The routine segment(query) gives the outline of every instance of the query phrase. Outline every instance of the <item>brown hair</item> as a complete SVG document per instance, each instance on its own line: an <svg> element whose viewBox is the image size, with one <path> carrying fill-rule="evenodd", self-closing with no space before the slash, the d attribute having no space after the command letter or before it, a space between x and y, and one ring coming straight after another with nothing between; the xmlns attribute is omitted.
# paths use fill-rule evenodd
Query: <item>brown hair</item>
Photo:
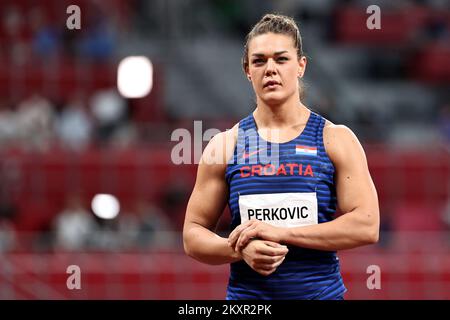
<svg viewBox="0 0 450 320"><path fill-rule="evenodd" d="M248 47L250 42L254 37L271 32L277 34L281 34L291 36L294 42L294 45L297 50L297 56L299 60L303 56L302 41L298 26L294 20L290 17L282 15L276 14L265 14L255 25L246 37L246 42L244 47L244 51L242 59L242 66L245 73L249 65L248 58Z"/></svg>

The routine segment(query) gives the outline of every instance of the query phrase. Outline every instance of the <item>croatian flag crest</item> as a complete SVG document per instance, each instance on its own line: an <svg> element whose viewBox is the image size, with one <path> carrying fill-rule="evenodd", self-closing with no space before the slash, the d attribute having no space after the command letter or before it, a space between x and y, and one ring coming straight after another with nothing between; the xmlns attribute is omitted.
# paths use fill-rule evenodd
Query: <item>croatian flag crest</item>
<svg viewBox="0 0 450 320"><path fill-rule="evenodd" d="M295 148L296 154L297 155L306 155L317 156L317 149L316 147L312 147L300 145L296 145L296 150Z"/></svg>

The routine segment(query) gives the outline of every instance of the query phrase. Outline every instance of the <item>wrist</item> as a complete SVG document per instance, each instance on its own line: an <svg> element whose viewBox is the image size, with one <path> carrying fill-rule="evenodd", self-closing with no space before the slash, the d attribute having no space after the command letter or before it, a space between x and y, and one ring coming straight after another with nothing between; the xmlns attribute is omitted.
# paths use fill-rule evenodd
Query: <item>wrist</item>
<svg viewBox="0 0 450 320"><path fill-rule="evenodd" d="M236 251L232 248L230 248L231 252L231 258L235 261L243 260L242 259L242 252Z"/></svg>
<svg viewBox="0 0 450 320"><path fill-rule="evenodd" d="M291 239L293 235L293 228L280 228L279 235L279 241L277 241L281 244L287 244L289 243L289 239Z"/></svg>

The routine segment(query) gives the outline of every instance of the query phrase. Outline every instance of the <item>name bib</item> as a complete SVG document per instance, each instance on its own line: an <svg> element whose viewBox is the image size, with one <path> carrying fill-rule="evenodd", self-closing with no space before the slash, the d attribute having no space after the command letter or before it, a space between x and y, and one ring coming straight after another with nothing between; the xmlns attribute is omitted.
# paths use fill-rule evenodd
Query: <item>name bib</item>
<svg viewBox="0 0 450 320"><path fill-rule="evenodd" d="M315 192L310 193L283 193L261 194L239 195L239 206L241 221L243 223L251 219L258 219L274 226L291 228L294 227L318 224L318 213L317 196Z"/></svg>

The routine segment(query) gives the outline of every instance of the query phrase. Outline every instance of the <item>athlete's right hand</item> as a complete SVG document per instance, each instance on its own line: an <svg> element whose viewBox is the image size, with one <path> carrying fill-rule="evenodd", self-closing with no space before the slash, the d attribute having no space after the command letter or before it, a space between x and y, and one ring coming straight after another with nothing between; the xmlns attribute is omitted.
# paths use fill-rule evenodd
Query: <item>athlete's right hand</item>
<svg viewBox="0 0 450 320"><path fill-rule="evenodd" d="M242 249L241 253L242 257L247 264L254 270L262 275L267 276L273 273L277 268L284 260L286 255L288 252L288 248L275 242L264 240L258 240L256 239L251 241Z"/></svg>

